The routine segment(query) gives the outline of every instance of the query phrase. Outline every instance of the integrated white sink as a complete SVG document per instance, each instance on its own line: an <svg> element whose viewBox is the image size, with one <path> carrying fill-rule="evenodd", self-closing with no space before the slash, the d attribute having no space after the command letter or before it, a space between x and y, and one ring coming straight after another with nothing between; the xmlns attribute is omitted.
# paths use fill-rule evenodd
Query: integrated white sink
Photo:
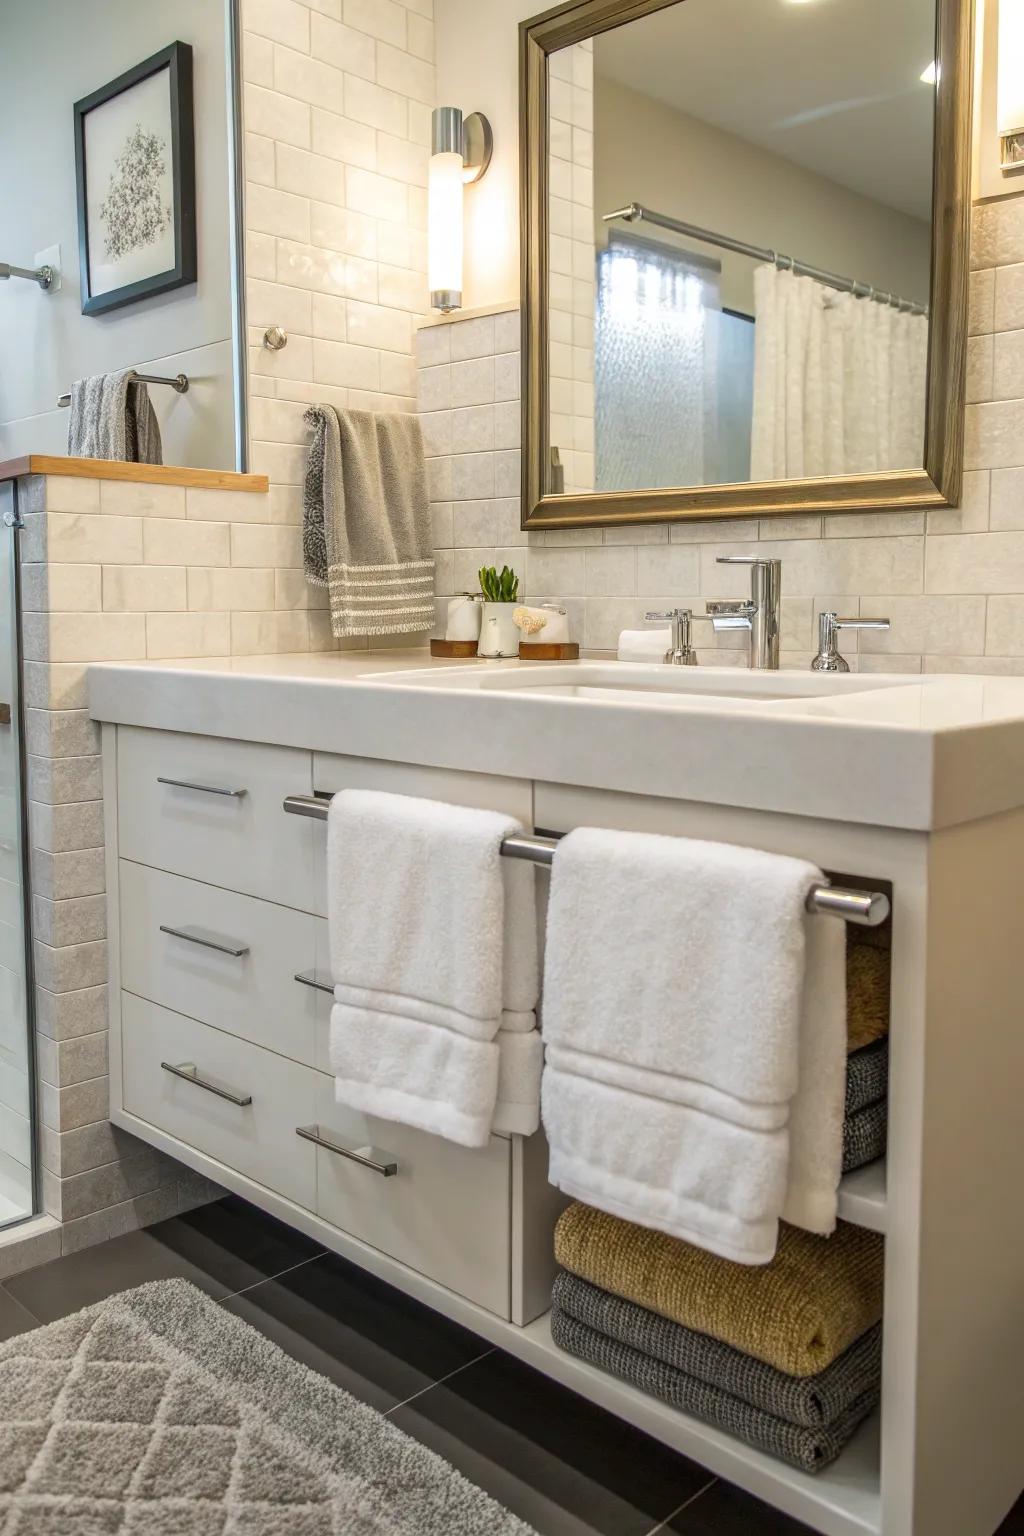
<svg viewBox="0 0 1024 1536"><path fill-rule="evenodd" d="M799 701L852 696L906 685L900 678L817 673L748 671L734 668L690 667L587 661L563 664L533 664L510 662L478 662L463 666L444 665L373 676L375 682L422 688L518 693L533 696L640 705L650 708L747 708L754 706L787 706Z"/></svg>

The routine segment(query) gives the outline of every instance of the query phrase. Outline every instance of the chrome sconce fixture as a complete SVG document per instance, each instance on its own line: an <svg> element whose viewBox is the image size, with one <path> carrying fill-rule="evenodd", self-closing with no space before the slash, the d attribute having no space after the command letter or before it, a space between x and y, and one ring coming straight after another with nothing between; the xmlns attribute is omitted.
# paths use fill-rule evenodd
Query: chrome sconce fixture
<svg viewBox="0 0 1024 1536"><path fill-rule="evenodd" d="M475 112L465 117L459 108L440 107L433 110L428 201L428 275L431 308L447 313L462 306L463 236L463 190L466 185L479 181L488 169L494 140L489 122L481 113Z"/></svg>
<svg viewBox="0 0 1024 1536"><path fill-rule="evenodd" d="M54 269L47 264L37 269L28 269L7 263L0 262L0 281L6 281L13 277L20 278L36 282L43 291L50 290L54 276Z"/></svg>

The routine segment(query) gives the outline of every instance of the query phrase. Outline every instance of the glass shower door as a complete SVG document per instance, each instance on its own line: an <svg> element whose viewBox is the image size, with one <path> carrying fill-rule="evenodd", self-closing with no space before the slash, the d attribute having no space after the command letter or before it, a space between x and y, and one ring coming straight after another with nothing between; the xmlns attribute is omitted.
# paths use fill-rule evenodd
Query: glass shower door
<svg viewBox="0 0 1024 1536"><path fill-rule="evenodd" d="M0 1228L30 1216L34 1209L33 1062L31 1034L31 982L26 905L25 829L19 686L20 678L15 483L0 482Z"/></svg>

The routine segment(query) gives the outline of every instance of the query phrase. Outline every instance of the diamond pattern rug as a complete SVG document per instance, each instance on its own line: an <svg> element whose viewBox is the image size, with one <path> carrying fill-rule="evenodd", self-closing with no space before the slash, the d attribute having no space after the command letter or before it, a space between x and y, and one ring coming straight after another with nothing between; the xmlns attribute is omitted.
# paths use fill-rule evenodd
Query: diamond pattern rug
<svg viewBox="0 0 1024 1536"><path fill-rule="evenodd" d="M255 1330L182 1280L145 1285L0 1345L0 1531L3 1536L535 1536L530 1528L373 1410L290 1358Z"/></svg>

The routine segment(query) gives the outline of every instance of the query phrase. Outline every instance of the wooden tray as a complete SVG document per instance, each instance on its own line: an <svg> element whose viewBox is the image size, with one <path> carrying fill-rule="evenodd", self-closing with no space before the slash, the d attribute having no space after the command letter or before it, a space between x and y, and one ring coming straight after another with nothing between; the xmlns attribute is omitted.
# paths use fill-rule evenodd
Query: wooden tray
<svg viewBox="0 0 1024 1536"><path fill-rule="evenodd" d="M459 659L476 658L478 644L477 640L452 641L430 638L430 654L435 657L453 659Z"/></svg>
<svg viewBox="0 0 1024 1536"><path fill-rule="evenodd" d="M520 641L519 655L522 660L535 661L574 661L579 659L579 644L575 642L548 643Z"/></svg>

